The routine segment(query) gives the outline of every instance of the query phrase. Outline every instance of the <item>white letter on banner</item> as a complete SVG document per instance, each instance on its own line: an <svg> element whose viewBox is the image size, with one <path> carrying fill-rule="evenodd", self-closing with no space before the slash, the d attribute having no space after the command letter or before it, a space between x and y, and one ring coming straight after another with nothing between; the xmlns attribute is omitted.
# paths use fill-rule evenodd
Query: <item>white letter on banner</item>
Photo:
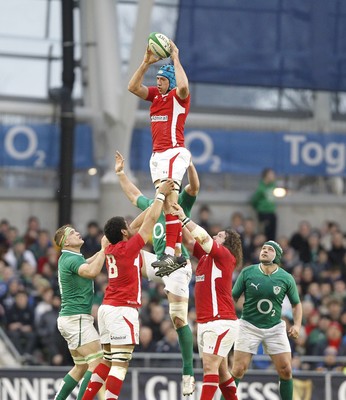
<svg viewBox="0 0 346 400"><path fill-rule="evenodd" d="M315 142L309 142L302 146L302 159L307 165L312 166L316 166L323 163L323 148L319 143Z"/></svg>
<svg viewBox="0 0 346 400"><path fill-rule="evenodd" d="M168 381L166 377L164 376L154 376L148 380L145 387L145 398L148 400L156 400L155 390L155 386L159 383L163 385L167 386ZM162 391L161 389L160 394L160 400L169 400L169 398L167 390Z"/></svg>
<svg viewBox="0 0 346 400"><path fill-rule="evenodd" d="M198 140L202 142L203 148L203 152L198 156L193 156L193 161L195 165L199 165L204 164L208 162L212 162L210 169L210 171L215 172L220 172L220 157L216 155L213 155L214 148L213 146L213 142L210 136L206 132L200 131L192 131L187 133L185 137L185 144L187 148L190 148L191 144L193 140Z"/></svg>
<svg viewBox="0 0 346 400"><path fill-rule="evenodd" d="M346 382L344 381L340 386L338 392L338 400L346 400Z"/></svg>
<svg viewBox="0 0 346 400"><path fill-rule="evenodd" d="M263 394L264 394L266 400L280 400L280 398L277 393L278 393L278 384L274 383L266 383L264 386Z"/></svg>
<svg viewBox="0 0 346 400"><path fill-rule="evenodd" d="M189 148L193 140L199 140L202 142L204 149L203 153L197 157L198 156L194 156L194 162L196 165L199 164L203 164L209 161L213 153L213 144L211 139L205 132L201 131L192 131L187 134L185 138L185 143L187 148Z"/></svg>
<svg viewBox="0 0 346 400"><path fill-rule="evenodd" d="M32 128L25 126L14 126L9 130L5 136L5 148L10 156L17 160L24 160L29 158L34 155L37 148L38 141L37 140L37 136L35 132ZM23 134L27 137L28 143L27 149L23 151L19 151L15 148L14 143L15 137L19 134Z"/></svg>
<svg viewBox="0 0 346 400"><path fill-rule="evenodd" d="M53 390L54 383L54 379L52 378L41 378L40 381L40 386L41 398L44 399L48 399L53 397L55 393L54 388Z"/></svg>
<svg viewBox="0 0 346 400"><path fill-rule="evenodd" d="M265 397L262 395L263 391L263 384L259 382L251 382L249 385L248 394L251 396L249 397L257 400L265 400Z"/></svg>
<svg viewBox="0 0 346 400"><path fill-rule="evenodd" d="M345 168L345 145L338 143L332 142L326 146L325 157L325 158L327 165L327 172L333 174L340 173L341 171L342 173Z"/></svg>
<svg viewBox="0 0 346 400"><path fill-rule="evenodd" d="M303 136L293 135L284 135L284 141L288 142L291 144L290 151L290 161L292 165L298 165L299 163L299 143L305 142L306 140L307 139Z"/></svg>

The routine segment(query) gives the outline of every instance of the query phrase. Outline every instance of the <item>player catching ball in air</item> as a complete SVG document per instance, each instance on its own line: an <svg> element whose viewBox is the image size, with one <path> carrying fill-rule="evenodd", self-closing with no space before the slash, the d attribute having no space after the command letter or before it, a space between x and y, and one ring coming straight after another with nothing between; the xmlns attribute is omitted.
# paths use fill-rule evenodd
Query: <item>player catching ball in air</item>
<svg viewBox="0 0 346 400"><path fill-rule="evenodd" d="M167 198L164 205L164 209L166 221L166 246L164 255L152 266L165 269L176 268L177 264L184 267L186 263L185 257L176 257L181 255L181 224L177 216L173 215L170 204L177 201L183 177L190 163L191 153L185 148L184 139L184 126L190 107L190 96L188 79L179 59L179 48L170 40L172 64L161 66L156 75L156 86L147 87L143 83L144 76L151 64L161 60L147 46L147 48L142 62L130 80L128 86L128 90L140 98L151 102L150 113L153 150L150 162L151 177L157 191L161 183L170 178L174 180L175 190Z"/></svg>

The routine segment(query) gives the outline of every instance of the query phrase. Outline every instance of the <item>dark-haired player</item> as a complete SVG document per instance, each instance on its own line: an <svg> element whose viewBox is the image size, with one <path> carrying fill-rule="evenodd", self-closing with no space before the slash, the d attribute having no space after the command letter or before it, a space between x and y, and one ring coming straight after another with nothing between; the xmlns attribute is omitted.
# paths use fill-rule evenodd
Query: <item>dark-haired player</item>
<svg viewBox="0 0 346 400"><path fill-rule="evenodd" d="M104 232L106 237L110 243L105 250L108 282L102 304L98 311L98 318L100 339L104 352L104 359L112 364L110 371L106 371L102 362L95 369L82 400L92 400L105 381L106 399L115 399L119 397L123 382L125 378L135 345L139 343L139 317L138 310L141 305L141 269L142 259L140 254L141 250L150 237L155 223L161 213L165 198L174 187L173 181L169 180L161 185L160 190L151 206L146 213L142 223L137 233L122 217L112 217L105 223Z"/></svg>

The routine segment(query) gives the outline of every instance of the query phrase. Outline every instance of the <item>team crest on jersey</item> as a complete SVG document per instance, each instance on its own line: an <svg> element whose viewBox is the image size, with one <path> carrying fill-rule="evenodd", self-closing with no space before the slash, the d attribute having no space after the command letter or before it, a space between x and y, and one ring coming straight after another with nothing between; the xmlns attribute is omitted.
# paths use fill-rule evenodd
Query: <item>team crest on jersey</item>
<svg viewBox="0 0 346 400"><path fill-rule="evenodd" d="M281 287L279 286L274 286L273 289L275 295L278 295L280 293L281 289Z"/></svg>

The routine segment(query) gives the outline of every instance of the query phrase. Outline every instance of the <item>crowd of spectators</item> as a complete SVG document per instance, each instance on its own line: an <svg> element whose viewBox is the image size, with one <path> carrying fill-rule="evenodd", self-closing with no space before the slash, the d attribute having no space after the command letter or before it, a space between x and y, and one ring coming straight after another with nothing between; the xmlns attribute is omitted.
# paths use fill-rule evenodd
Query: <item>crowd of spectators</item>
<svg viewBox="0 0 346 400"><path fill-rule="evenodd" d="M27 228L23 234L6 219L0 220L0 326L12 341L21 357L23 363L35 365L51 365L56 366L71 365L72 361L65 343L57 329L56 324L60 306L59 286L57 276L57 266L59 251L53 244L52 233L41 227L39 219L33 215L27 222ZM328 221L321 227L313 227L309 221L301 221L296 231L289 236L282 236L277 239L284 251L283 267L294 276L299 290L303 307L303 323L299 339L292 341L293 369L328 370L342 370L343 366L338 360L337 356L346 356L346 247L345 236L338 222ZM141 326L140 337L140 345L136 347L136 352L179 353L178 339L169 317L168 304L163 285L143 280L143 305L140 311ZM258 262L260 248L267 238L257 230L257 220L237 212L230 216L230 226L238 231L242 238L244 257L244 266ZM89 257L99 249L102 231L97 222L91 220L86 226L82 251L85 256ZM105 268L95 281L95 294L93 312L97 325L97 310L102 301L104 290L108 282ZM222 227L218 224L214 224L208 206L201 206L200 211L200 223L213 236ZM189 321L194 332L196 332L194 308L194 278L190 286ZM289 326L292 322L291 310L288 303L283 309L283 317ZM321 362L302 362L302 356L320 356ZM270 362L260 362L253 367L262 368L269 368ZM241 300L237 304L237 311L241 314ZM240 271L236 271L233 278L236 279ZM193 350L197 352L196 342ZM195 259L191 264L196 267Z"/></svg>

